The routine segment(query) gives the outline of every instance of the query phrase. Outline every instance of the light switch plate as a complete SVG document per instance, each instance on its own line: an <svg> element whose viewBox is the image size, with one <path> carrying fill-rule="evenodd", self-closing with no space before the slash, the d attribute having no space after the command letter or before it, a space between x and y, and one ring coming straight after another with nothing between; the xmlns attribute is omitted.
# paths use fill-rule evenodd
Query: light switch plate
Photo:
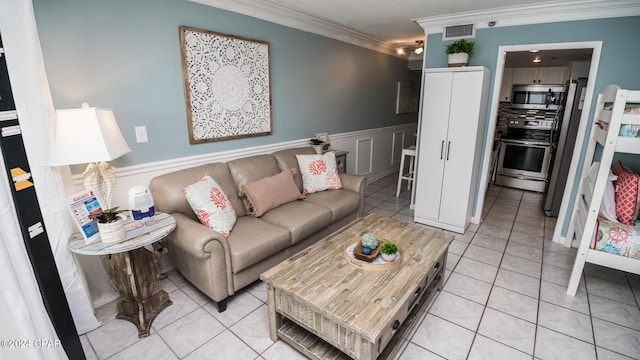
<svg viewBox="0 0 640 360"><path fill-rule="evenodd" d="M148 138L146 128L145 126L136 126L135 129L136 139L137 143L143 143L148 142Z"/></svg>

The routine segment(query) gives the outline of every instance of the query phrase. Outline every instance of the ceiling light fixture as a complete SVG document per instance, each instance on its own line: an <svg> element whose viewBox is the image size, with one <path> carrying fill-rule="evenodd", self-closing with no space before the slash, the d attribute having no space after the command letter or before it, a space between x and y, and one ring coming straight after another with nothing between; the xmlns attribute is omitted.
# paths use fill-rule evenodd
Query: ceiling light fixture
<svg viewBox="0 0 640 360"><path fill-rule="evenodd" d="M540 50L532 49L534 50L529 50L530 53L538 53L539 51Z"/></svg>
<svg viewBox="0 0 640 360"><path fill-rule="evenodd" d="M404 55L405 53L404 49L403 48L399 48L396 50L399 55Z"/></svg>
<svg viewBox="0 0 640 360"><path fill-rule="evenodd" d="M414 51L416 54L421 55L424 50L424 41L420 40L419 40L415 42L419 45L418 46Z"/></svg>
<svg viewBox="0 0 640 360"><path fill-rule="evenodd" d="M535 58L531 61L534 63L540 63L542 61L537 55L536 58Z"/></svg>

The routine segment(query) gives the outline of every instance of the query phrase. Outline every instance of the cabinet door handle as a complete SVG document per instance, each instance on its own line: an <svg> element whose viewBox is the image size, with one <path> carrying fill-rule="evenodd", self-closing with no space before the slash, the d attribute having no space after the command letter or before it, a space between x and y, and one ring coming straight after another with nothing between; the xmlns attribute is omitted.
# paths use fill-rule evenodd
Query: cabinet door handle
<svg viewBox="0 0 640 360"><path fill-rule="evenodd" d="M441 144L441 153L440 157L442 161L443 158L444 146L444 139Z"/></svg>
<svg viewBox="0 0 640 360"><path fill-rule="evenodd" d="M450 146L451 142L449 141L447 145L447 152L446 158L447 162L449 160Z"/></svg>

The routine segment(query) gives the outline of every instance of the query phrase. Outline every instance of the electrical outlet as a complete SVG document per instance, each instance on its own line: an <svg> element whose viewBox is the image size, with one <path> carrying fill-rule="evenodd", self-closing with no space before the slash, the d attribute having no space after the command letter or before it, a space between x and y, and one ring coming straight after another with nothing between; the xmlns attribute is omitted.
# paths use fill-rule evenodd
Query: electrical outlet
<svg viewBox="0 0 640 360"><path fill-rule="evenodd" d="M146 131L146 127L144 126L136 126L135 129L136 139L137 143L143 143L148 142L147 132Z"/></svg>

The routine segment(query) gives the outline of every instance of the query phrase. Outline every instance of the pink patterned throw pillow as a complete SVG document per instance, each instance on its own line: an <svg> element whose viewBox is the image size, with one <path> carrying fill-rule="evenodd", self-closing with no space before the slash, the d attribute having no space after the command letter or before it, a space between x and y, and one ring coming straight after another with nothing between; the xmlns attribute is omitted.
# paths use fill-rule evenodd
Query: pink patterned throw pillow
<svg viewBox="0 0 640 360"><path fill-rule="evenodd" d="M308 194L320 191L342 189L342 185L336 164L335 156L335 152L328 152L322 155L296 155L303 181L303 194Z"/></svg>
<svg viewBox="0 0 640 360"><path fill-rule="evenodd" d="M236 214L228 199L217 182L206 173L201 180L194 184L183 188L183 191L191 207L202 224L211 228L220 233L226 238L235 224L236 220Z"/></svg>
<svg viewBox="0 0 640 360"><path fill-rule="evenodd" d="M242 186L242 188L253 208L253 216L259 217L268 211L275 208L298 199L304 199L304 195L301 195L293 179L291 170L287 169L278 174L273 176L263 178L256 181L250 182Z"/></svg>
<svg viewBox="0 0 640 360"><path fill-rule="evenodd" d="M612 172L618 177L615 183L617 188L616 199L616 214L618 221L626 225L634 226L634 220L638 203L638 187L640 180L640 176L627 169L620 161L614 165Z"/></svg>

